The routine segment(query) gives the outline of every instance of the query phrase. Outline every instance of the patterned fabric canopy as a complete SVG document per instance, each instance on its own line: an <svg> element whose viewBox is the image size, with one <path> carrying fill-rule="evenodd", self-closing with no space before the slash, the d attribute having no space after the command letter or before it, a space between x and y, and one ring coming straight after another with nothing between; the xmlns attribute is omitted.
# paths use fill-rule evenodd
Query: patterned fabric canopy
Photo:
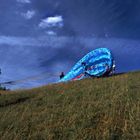
<svg viewBox="0 0 140 140"><path fill-rule="evenodd" d="M99 48L97 49L96 49L90 52L86 55L78 62L75 65L70 71L69 73L64 76L65 77L60 80L60 82L62 82L72 80L78 80L82 79L86 77L86 74L84 73L88 73L87 74L92 76L99 77L103 76L106 72L110 72L112 69L113 61L113 57L109 49L105 48Z"/></svg>

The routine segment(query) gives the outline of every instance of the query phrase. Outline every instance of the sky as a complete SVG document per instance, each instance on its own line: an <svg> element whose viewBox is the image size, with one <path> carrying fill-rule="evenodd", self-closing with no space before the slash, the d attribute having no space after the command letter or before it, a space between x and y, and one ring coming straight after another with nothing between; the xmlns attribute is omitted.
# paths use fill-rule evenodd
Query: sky
<svg viewBox="0 0 140 140"><path fill-rule="evenodd" d="M117 67L117 72L124 72L140 70L140 25L140 0L75 0L0 0L0 66L2 70L1 82L21 79L47 72L53 75L57 75L63 70L66 74L76 62L87 53L96 48L103 47L109 48L112 52L116 61ZM58 81L58 76L44 76L42 79L30 81L20 84L9 86L8 87L12 89L29 88L47 84Z"/></svg>

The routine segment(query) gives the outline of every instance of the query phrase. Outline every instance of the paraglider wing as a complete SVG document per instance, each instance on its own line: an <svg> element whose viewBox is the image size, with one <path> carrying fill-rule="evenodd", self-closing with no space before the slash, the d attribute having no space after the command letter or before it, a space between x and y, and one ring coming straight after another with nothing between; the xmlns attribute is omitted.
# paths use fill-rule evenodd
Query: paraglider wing
<svg viewBox="0 0 140 140"><path fill-rule="evenodd" d="M111 53L109 49L105 48L99 48L90 52L86 55L79 61L75 64L75 65L70 71L68 74L66 74L64 78L59 81L62 82L72 80L79 80L85 78L85 69L83 65L81 64L84 63L85 63L87 67L86 73L90 74L89 75L98 77L103 76L106 72L111 70L112 68L113 62L113 58Z"/></svg>

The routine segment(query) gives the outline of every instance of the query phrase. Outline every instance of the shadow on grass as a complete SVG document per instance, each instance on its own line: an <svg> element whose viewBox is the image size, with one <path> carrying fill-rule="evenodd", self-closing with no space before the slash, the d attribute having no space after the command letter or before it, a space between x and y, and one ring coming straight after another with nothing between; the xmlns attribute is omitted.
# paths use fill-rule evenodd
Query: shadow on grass
<svg viewBox="0 0 140 140"><path fill-rule="evenodd" d="M16 100L9 102L10 101L5 101L5 103L1 104L0 103L0 108L7 107L12 105L16 105L24 102L30 99L30 97L22 97L24 98L20 98Z"/></svg>

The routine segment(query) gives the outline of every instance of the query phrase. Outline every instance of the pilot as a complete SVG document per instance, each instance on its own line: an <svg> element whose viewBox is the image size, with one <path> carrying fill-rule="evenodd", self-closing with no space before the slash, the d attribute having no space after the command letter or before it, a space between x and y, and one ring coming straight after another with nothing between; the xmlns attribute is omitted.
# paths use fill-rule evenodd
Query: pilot
<svg viewBox="0 0 140 140"><path fill-rule="evenodd" d="M64 72L61 72L60 76L59 76L61 80L65 75Z"/></svg>
<svg viewBox="0 0 140 140"><path fill-rule="evenodd" d="M85 76L87 76L94 77L88 72L87 71L91 69L90 66L87 65L86 62L83 62L81 63L84 68L84 72Z"/></svg>

